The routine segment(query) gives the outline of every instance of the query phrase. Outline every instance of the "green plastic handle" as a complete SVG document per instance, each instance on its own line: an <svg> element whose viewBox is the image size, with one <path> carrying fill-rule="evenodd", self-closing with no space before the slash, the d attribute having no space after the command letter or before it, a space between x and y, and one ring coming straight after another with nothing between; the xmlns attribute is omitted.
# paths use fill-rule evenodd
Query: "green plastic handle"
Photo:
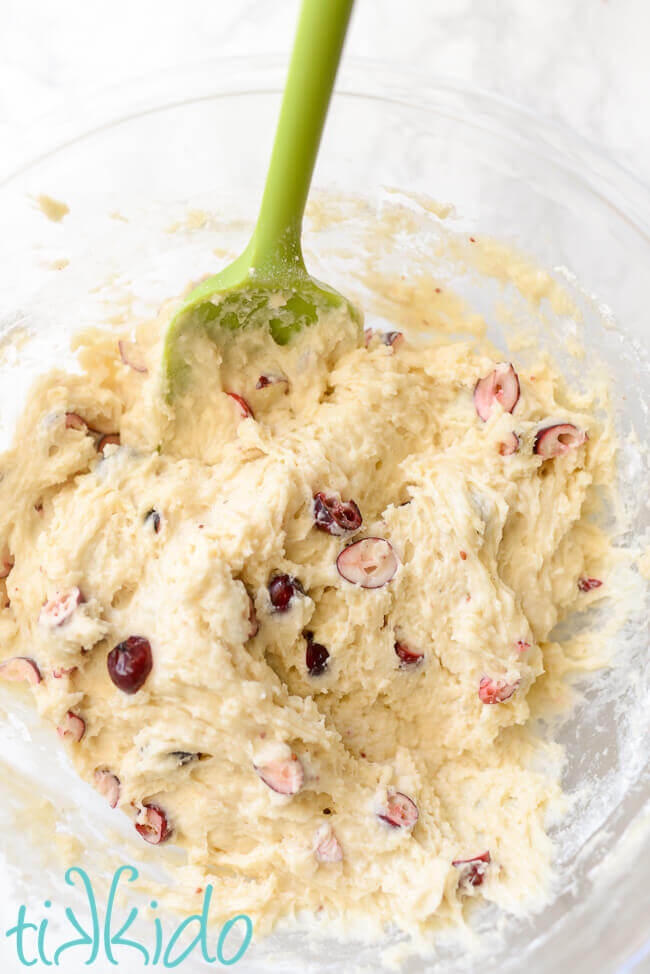
<svg viewBox="0 0 650 974"><path fill-rule="evenodd" d="M253 236L247 249L251 267L256 273L277 272L279 264L287 271L305 271L300 240L304 211L327 112L354 0L303 0L289 71L259 216Z"/></svg>

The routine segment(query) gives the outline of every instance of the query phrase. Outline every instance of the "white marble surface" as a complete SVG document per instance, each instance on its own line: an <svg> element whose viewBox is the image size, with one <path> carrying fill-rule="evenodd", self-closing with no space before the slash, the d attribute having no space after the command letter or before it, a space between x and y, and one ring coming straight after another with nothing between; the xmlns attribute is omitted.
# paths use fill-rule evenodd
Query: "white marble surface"
<svg viewBox="0 0 650 974"><path fill-rule="evenodd" d="M579 131L650 184L650 54L650 0L358 0L347 51L416 68L432 77L453 79L494 90ZM197 59L252 53L275 53L288 51L300 0L138 0L0 0L0 176L11 171L33 140L34 132L47 131L52 113L88 109L96 92L116 84L132 83L135 91L140 77Z"/></svg>

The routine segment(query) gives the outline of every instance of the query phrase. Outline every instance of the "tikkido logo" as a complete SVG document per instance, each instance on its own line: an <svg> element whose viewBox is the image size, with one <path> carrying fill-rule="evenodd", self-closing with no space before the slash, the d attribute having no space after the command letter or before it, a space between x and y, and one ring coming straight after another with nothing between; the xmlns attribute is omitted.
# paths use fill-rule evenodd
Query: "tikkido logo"
<svg viewBox="0 0 650 974"><path fill-rule="evenodd" d="M16 953L21 966L32 967L40 962L46 966L58 966L73 955L87 966L100 962L100 951L112 966L124 965L130 973L134 968L135 953L140 953L142 967L160 965L165 968L176 968L197 949L208 964L234 965L244 956L252 940L253 926L251 919L243 913L223 924L212 956L208 942L208 916L213 887L209 884L204 890L202 912L186 917L166 939L160 918L154 917L153 945L151 949L135 939L128 939L124 936L132 927L138 915L138 909L133 906L125 920L118 919L114 910L120 879L125 873L128 882L136 881L139 874L135 867L125 865L116 870L113 876L104 917L101 924L92 884L88 875L81 867L71 867L65 874L65 883L73 888L79 882L85 893L91 919L84 925L70 907L65 908L65 917L77 936L56 946L48 942L48 917L37 923L28 921L26 905L20 906L16 923L4 935L11 940L15 938ZM45 900L44 906L47 911L53 906L51 900ZM159 905L153 899L149 905L153 911ZM197 930L192 940L187 942L193 932Z"/></svg>

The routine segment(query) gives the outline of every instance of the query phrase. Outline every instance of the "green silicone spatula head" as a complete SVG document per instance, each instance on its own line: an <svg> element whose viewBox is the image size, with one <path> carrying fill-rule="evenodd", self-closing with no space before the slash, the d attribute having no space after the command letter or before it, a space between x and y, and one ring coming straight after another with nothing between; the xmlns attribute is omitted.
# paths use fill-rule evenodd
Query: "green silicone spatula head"
<svg viewBox="0 0 650 974"><path fill-rule="evenodd" d="M199 332L216 339L221 328L267 327L278 344L286 344L293 334L316 321L321 311L345 305L352 317L360 322L359 314L340 293L311 277L305 267L301 246L302 221L315 161L354 0L303 0L302 8L259 217L252 237L244 253L220 273L204 281L189 294L169 325L164 348L163 367L168 401L186 388L192 373L186 353L187 343Z"/></svg>

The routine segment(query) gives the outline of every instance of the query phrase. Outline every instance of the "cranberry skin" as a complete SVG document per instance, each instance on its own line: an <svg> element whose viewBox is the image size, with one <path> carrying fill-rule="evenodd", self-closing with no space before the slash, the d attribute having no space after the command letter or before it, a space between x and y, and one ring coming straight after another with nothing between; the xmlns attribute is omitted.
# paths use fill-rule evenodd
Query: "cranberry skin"
<svg viewBox="0 0 650 974"><path fill-rule="evenodd" d="M400 661L400 668L412 667L421 664L424 658L424 654L412 649L405 643L400 641L396 641L394 646L395 652Z"/></svg>
<svg viewBox="0 0 650 974"><path fill-rule="evenodd" d="M284 612L288 610L291 600L295 594L304 594L304 590L301 584L298 580L287 574L279 574L274 576L268 584L268 588L270 600L276 612Z"/></svg>
<svg viewBox="0 0 650 974"><path fill-rule="evenodd" d="M459 884L467 886L477 887L482 885L489 865L491 861L490 851L486 852L471 859L463 860L454 860L451 865L459 870L460 874Z"/></svg>
<svg viewBox="0 0 650 974"><path fill-rule="evenodd" d="M588 592L592 590L596 589L602 586L602 581L598 579L594 578L581 578L578 582L578 587L581 592Z"/></svg>
<svg viewBox="0 0 650 974"><path fill-rule="evenodd" d="M321 644L314 642L312 633L306 633L307 645L305 657L307 669L310 676L315 677L323 674L327 668L327 661L330 655L327 649Z"/></svg>
<svg viewBox="0 0 650 974"><path fill-rule="evenodd" d="M356 503L351 500L344 502L338 496L326 494L325 492L317 492L314 496L314 519L316 527L332 535L339 536L358 530L362 523L362 515Z"/></svg>
<svg viewBox="0 0 650 974"><path fill-rule="evenodd" d="M153 661L150 643L146 638L139 636L131 636L116 646L109 654L107 658L107 665L110 678L117 688L128 694L134 694L143 686L152 669Z"/></svg>

